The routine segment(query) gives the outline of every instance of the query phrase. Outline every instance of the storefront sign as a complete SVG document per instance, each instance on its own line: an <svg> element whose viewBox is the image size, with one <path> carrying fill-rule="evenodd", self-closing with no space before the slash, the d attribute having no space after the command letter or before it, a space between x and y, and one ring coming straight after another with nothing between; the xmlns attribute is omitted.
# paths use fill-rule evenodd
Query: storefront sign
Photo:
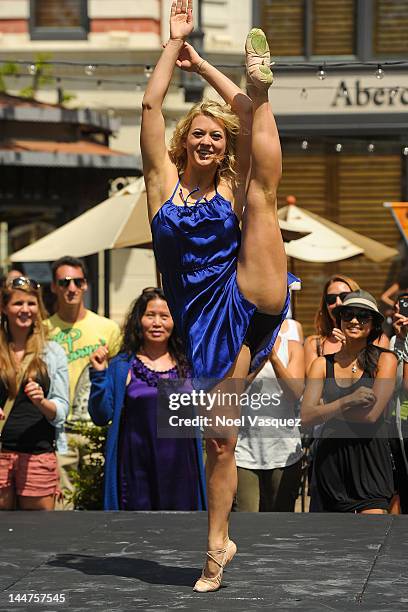
<svg viewBox="0 0 408 612"><path fill-rule="evenodd" d="M294 75L278 75L276 83L270 90L270 98L273 109L277 115L336 114L400 113L408 110L408 74L402 72L394 73L388 71L384 78L380 80L375 77L374 73L367 75L357 73L341 74L334 74L329 72L324 80L317 79L315 75L310 74Z"/></svg>
<svg viewBox="0 0 408 612"><path fill-rule="evenodd" d="M390 88L380 87L363 87L360 80L356 80L353 85L349 85L344 79L339 83L330 106L335 107L351 107L356 106L361 107L373 105L376 106L384 106L391 107L399 104L408 105L408 89L405 87Z"/></svg>

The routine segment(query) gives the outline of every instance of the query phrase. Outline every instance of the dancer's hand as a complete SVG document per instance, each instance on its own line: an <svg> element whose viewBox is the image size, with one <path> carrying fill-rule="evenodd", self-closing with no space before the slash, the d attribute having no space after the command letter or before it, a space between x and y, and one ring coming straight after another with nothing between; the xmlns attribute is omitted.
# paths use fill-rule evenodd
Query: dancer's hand
<svg viewBox="0 0 408 612"><path fill-rule="evenodd" d="M178 0L172 2L170 17L170 39L177 40L185 40L190 35L194 28L192 12L192 0Z"/></svg>
<svg viewBox="0 0 408 612"><path fill-rule="evenodd" d="M180 52L176 61L176 65L183 70L190 72L197 72L199 65L204 61L194 48L193 46L186 42L184 44L180 51Z"/></svg>

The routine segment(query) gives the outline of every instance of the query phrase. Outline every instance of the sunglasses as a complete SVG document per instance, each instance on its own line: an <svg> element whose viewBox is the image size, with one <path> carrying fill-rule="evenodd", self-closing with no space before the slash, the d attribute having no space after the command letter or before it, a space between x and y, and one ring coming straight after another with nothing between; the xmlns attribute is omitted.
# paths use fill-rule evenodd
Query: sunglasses
<svg viewBox="0 0 408 612"><path fill-rule="evenodd" d="M327 294L326 293L325 300L326 304L329 305L334 305L336 302L338 297L342 303L346 297L351 292L342 292L338 294L331 293Z"/></svg>
<svg viewBox="0 0 408 612"><path fill-rule="evenodd" d="M368 311L361 309L345 309L340 312L340 317L343 321L347 322L351 322L354 318L357 319L358 323L362 325L366 324L373 319L373 315Z"/></svg>
<svg viewBox="0 0 408 612"><path fill-rule="evenodd" d="M59 287L68 288L72 280L73 283L74 281L75 286L80 289L81 288L85 285L86 281L86 279L82 277L66 277L57 280L57 284Z"/></svg>
<svg viewBox="0 0 408 612"><path fill-rule="evenodd" d="M25 277L17 277L9 280L6 284L7 288L17 289L20 288L29 288L34 290L38 290L40 288L40 284L36 281L32 279Z"/></svg>

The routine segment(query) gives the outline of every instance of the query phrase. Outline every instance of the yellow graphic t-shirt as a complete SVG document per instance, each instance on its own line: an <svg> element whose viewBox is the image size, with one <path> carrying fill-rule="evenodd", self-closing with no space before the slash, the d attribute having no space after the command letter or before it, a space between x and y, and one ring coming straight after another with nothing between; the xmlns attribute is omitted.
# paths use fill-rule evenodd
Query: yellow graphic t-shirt
<svg viewBox="0 0 408 612"><path fill-rule="evenodd" d="M68 361L68 366L70 390L70 412L69 419L89 419L87 412L87 404L90 390L89 373L90 356L99 346L108 345L110 359L119 351L121 340L120 330L118 324L87 309L85 318L74 323L70 323L63 320L56 314L47 319L45 323L49 330L51 339L60 344L66 353ZM73 416L73 409L76 414Z"/></svg>

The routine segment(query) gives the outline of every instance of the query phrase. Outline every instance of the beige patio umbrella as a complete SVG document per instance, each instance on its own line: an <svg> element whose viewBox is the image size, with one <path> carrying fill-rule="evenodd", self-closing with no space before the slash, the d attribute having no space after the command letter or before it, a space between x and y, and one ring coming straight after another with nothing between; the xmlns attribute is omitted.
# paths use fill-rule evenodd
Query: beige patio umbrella
<svg viewBox="0 0 408 612"><path fill-rule="evenodd" d="M12 254L10 258L12 262L35 262L55 260L64 255L69 254L76 257L82 257L101 252L105 253L105 313L108 317L109 305L110 261L109 250L130 247L150 246L152 241L150 226L148 218L145 185L142 176L111 197L90 209L34 243ZM297 238L307 235L308 231L294 227L292 223L284 219L280 222L284 239L293 241ZM160 283L159 275L157 271L157 282Z"/></svg>
<svg viewBox="0 0 408 612"><path fill-rule="evenodd" d="M291 227L309 234L297 240L292 240L285 244L286 252L288 256L305 261L327 263L343 260L363 253L370 260L377 263L382 262L397 255L398 251L394 249L347 228L326 219L294 204L290 204L278 210L278 218L289 223Z"/></svg>
<svg viewBox="0 0 408 612"><path fill-rule="evenodd" d="M138 247L150 245L152 241L150 226L148 218L145 185L142 177L127 186L116 194L70 221L34 243L12 254L10 259L14 262L45 261L52 261L68 253L77 257L81 257L108 250L129 247ZM292 240L307 235L310 230L301 228L288 220L282 219L280 223L285 240Z"/></svg>
<svg viewBox="0 0 408 612"><path fill-rule="evenodd" d="M142 246L150 244L152 240L147 213L146 195L143 178L139 178L113 196L83 213L77 217L34 243L12 254L10 259L14 262L45 261L55 260L68 253L76 257L82 257L107 250L132 246Z"/></svg>
<svg viewBox="0 0 408 612"><path fill-rule="evenodd" d="M51 261L67 254L77 257L82 257L100 252L104 252L104 310L105 316L110 317L110 250L128 247L137 247L150 246L152 240L147 212L146 196L143 178L139 178L113 196L99 204L32 244L12 254L10 258L12 262L30 262ZM159 284L158 271L156 280Z"/></svg>

